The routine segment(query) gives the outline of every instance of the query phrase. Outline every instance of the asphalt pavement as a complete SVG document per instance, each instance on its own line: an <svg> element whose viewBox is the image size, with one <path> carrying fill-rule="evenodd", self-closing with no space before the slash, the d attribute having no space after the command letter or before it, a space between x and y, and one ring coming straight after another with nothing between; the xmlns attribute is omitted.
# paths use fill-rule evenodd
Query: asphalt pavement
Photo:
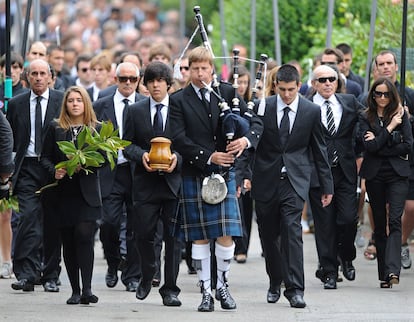
<svg viewBox="0 0 414 322"><path fill-rule="evenodd" d="M345 280L339 284L337 290L324 290L321 282L314 276L317 265L317 258L313 234L304 234L305 280L306 287L304 299L308 305L303 309L291 308L287 300L282 296L277 304L267 304L266 299L268 281L257 232L257 227L254 223L248 259L245 264L232 263L229 280L231 293L237 303L237 309L230 311L221 310L220 305L216 300L214 312L204 313L196 312L201 299L196 275L188 275L185 261L182 261L178 281L181 292L179 297L183 304L179 307L165 307L156 287L144 301L137 300L134 293L127 292L121 282L113 289L107 288L105 284L106 263L103 258L101 243L97 241L95 249L95 263L93 281L93 291L99 298L99 303L88 305L67 305L66 300L71 296L71 290L63 264L61 279L60 293L45 293L42 286L36 286L34 292L13 291L10 286L14 279L0 279L0 321L121 321L240 321L354 321L414 321L414 269L401 270L400 283L391 289L380 289L377 277L376 261L367 261L363 255L363 248L358 248L357 258L354 263L356 270L356 279L352 282ZM368 236L368 226L362 226L364 235ZM414 255L414 244L410 244L410 250Z"/></svg>

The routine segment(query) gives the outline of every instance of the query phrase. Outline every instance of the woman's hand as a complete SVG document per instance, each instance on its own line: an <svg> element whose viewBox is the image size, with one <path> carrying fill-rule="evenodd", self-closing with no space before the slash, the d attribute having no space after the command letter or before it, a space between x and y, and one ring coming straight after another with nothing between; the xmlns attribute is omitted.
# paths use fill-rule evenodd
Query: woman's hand
<svg viewBox="0 0 414 322"><path fill-rule="evenodd" d="M59 168L61 169L56 169L55 174L55 179L59 180L63 179L66 174L67 173L66 168Z"/></svg>
<svg viewBox="0 0 414 322"><path fill-rule="evenodd" d="M375 136L373 132L369 131L367 131L364 136L365 141L370 141L375 139Z"/></svg>
<svg viewBox="0 0 414 322"><path fill-rule="evenodd" d="M398 125L402 123L402 118L404 113L404 109L401 105L399 109L395 114L394 114L389 125L387 127L388 132L391 133Z"/></svg>

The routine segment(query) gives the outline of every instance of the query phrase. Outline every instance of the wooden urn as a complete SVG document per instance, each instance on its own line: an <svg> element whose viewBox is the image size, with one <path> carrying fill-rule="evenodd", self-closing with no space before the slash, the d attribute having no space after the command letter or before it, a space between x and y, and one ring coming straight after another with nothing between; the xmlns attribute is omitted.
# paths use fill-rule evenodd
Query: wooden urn
<svg viewBox="0 0 414 322"><path fill-rule="evenodd" d="M172 156L170 147L172 142L168 139L164 137L156 137L151 140L151 148L149 154L150 165L152 169L161 170L166 170L170 167L171 163L171 158Z"/></svg>

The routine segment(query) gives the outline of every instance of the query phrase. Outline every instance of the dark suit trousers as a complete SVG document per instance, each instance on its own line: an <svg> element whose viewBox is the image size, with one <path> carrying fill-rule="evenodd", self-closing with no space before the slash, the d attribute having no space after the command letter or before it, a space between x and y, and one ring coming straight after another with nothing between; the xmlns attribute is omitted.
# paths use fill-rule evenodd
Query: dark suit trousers
<svg viewBox="0 0 414 322"><path fill-rule="evenodd" d="M181 242L171 235L169 229L171 220L175 215L178 203L177 199L171 191L166 183L162 179L155 189L148 200L140 200L134 202L135 216L137 243L142 261L142 272L143 280L148 281L153 279L156 270L154 244L158 221L161 218L164 228L165 255L164 272L164 284L159 291L162 297L168 294L173 294L178 295L180 291L176 284L181 256Z"/></svg>
<svg viewBox="0 0 414 322"><path fill-rule="evenodd" d="M113 185L110 195L103 199L103 211L102 222L100 228L100 236L108 266L108 270L113 273L116 273L121 259L120 250L120 231L121 223L126 210L127 222L127 238L126 242L127 250L127 263L126 267L122 272L121 281L126 285L132 281L138 281L141 275L140 266L140 257L136 248L134 238L132 227L132 199L131 195L132 187L132 182L129 165L117 166L115 179Z"/></svg>
<svg viewBox="0 0 414 322"><path fill-rule="evenodd" d="M401 264L401 260L400 256L401 250L401 217L404 210L405 201L408 190L408 179L399 177L395 174L392 178L382 178L378 176L373 180L366 180L366 187L372 209L374 222L374 233L377 252L377 256L378 274L379 280L384 281L391 272L400 276ZM388 224L387 221L387 202L388 206ZM387 225L389 230L387 235Z"/></svg>
<svg viewBox="0 0 414 322"><path fill-rule="evenodd" d="M18 225L16 231L13 261L13 269L17 280L26 279L33 283L40 275L41 267L41 263L39 250L41 246L42 238L42 229L41 225L42 219L42 209L39 195L34 193L45 184L45 178L47 178L47 172L40 164L36 158L24 158L13 193L18 196L19 208Z"/></svg>
<svg viewBox="0 0 414 322"><path fill-rule="evenodd" d="M242 217L242 221L243 235L242 237L235 237L235 254L247 254L249 246L251 231L252 222L253 214L253 201L250 192L245 192L247 193L241 195L239 199L239 205Z"/></svg>
<svg viewBox="0 0 414 322"><path fill-rule="evenodd" d="M338 269L338 256L344 261L351 261L355 259L356 255L356 251L354 243L356 234L358 217L357 213L356 182L352 183L348 181L340 167L333 167L332 172L334 183L334 193L332 201L330 205L326 207L322 207L321 200L322 191L318 188L311 188L309 196L315 227L315 239L317 248L319 263L323 270L324 274L336 277Z"/></svg>
<svg viewBox="0 0 414 322"><path fill-rule="evenodd" d="M280 287L282 279L286 285L285 295L288 299L295 295L303 295L304 291L303 243L302 237L301 216L304 202L292 187L288 179L280 180L278 189L274 197L265 202L256 200L255 206L260 236L265 257L266 266L266 270L270 280L270 288Z"/></svg>
<svg viewBox="0 0 414 322"><path fill-rule="evenodd" d="M61 260L61 249L62 244L58 217L56 211L56 203L59 201L55 194L55 189L48 189L43 192L41 196L41 200L43 207L43 262L42 283L49 281L57 281L61 270L60 264Z"/></svg>

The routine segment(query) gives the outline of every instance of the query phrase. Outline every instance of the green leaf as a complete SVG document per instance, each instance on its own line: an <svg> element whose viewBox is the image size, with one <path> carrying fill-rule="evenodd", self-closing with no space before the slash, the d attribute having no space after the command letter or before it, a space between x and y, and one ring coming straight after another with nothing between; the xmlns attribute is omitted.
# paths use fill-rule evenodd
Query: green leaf
<svg viewBox="0 0 414 322"><path fill-rule="evenodd" d="M66 155L71 155L76 153L77 149L74 143L69 141L58 141L57 144L60 150Z"/></svg>
<svg viewBox="0 0 414 322"><path fill-rule="evenodd" d="M85 144L86 138L88 131L83 129L85 129L85 126L79 134L78 133L77 140L77 144L78 148L82 148L84 145Z"/></svg>

